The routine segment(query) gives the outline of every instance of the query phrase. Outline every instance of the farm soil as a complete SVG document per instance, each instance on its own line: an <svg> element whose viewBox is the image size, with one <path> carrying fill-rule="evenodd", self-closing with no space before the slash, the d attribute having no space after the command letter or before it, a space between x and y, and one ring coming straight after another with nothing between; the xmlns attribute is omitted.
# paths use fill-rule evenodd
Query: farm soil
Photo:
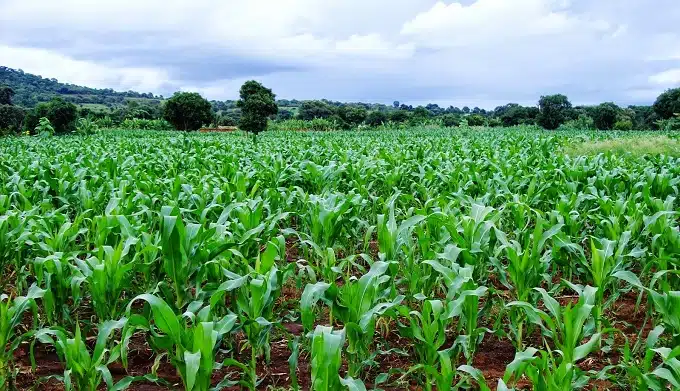
<svg viewBox="0 0 680 391"><path fill-rule="evenodd" d="M31 370L29 343L24 343L14 353L19 372L16 386L21 390L56 391L64 390L63 385L54 379L38 382L48 376L63 374L63 368L54 349L39 344L35 346L36 366L35 372ZM487 334L478 349L473 361L473 366L481 370L490 386L494 387L503 376L507 365L514 359L515 349L507 339L500 339L493 335ZM289 367L288 360L291 355L285 335L277 335L271 346L271 361L268 366L261 365L258 369L258 376L263 380L258 389L265 390L272 387L287 388L290 384ZM606 318L617 320L615 324L633 343L643 327L642 338L646 338L652 326L644 323L645 308L636 311L636 296L629 294L620 298L612 307ZM413 364L413 354L408 341L400 338L394 325L389 325L390 332L383 339L388 347L398 351L377 357L378 367L368 369L367 374L369 384L377 375L395 368L405 371ZM150 373L154 360L152 352L141 336L134 336L130 344L129 367L128 374L135 376ZM157 372L158 376L166 381L169 385L160 385L142 382L133 383L129 390L134 391L163 391L181 389L181 380L172 366L167 360L162 360ZM620 357L616 352L608 354L595 354L580 364L584 370L599 369L617 362ZM311 371L308 354L302 352L298 361L297 376L302 391L310 388ZM226 376L237 380L236 369L227 367L217 371L212 380L215 384ZM291 286L285 286L281 300L290 301L299 300L300 291ZM422 390L415 382L408 384L403 382L397 382L399 387L380 387L386 390ZM303 332L301 325L293 323L283 325L287 332L300 337ZM124 368L117 364L110 367L111 372L115 379L120 379L126 375ZM391 384L395 384L401 375L397 374L390 377ZM247 348L241 359L246 363L248 354ZM241 389L238 385L225 390L234 391ZM323 314L321 320L327 320L327 314ZM520 382L519 389L527 385ZM624 342L617 339L617 345ZM608 385L599 383L598 387Z"/></svg>

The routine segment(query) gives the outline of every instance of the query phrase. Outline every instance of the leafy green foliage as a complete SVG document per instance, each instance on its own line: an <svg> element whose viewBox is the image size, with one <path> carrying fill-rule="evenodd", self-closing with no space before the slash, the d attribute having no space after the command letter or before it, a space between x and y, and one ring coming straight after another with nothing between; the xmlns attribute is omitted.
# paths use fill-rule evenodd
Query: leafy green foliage
<svg viewBox="0 0 680 391"><path fill-rule="evenodd" d="M254 137L267 128L267 123L270 116L276 115L278 111L278 107L275 100L275 95L272 91L256 81L248 81L240 88L240 99L237 104L242 111L242 115L239 124L239 129L252 133Z"/></svg>
<svg viewBox="0 0 680 391"><path fill-rule="evenodd" d="M76 129L77 111L77 107L73 104L66 101L60 98L55 98L49 102L40 104L27 114L24 122L25 126L28 130L33 131L39 124L41 118L47 118L54 128L54 134L63 134L72 132Z"/></svg>
<svg viewBox="0 0 680 391"><path fill-rule="evenodd" d="M661 94L656 100L653 106L654 111L660 119L668 119L673 118L674 115L680 113L680 88L676 88L674 89L670 89Z"/></svg>
<svg viewBox="0 0 680 391"><path fill-rule="evenodd" d="M197 93L183 92L178 92L165 102L163 113L164 119L174 126L175 129L185 131L196 131L204 125L210 124L213 120L212 108L209 102Z"/></svg>
<svg viewBox="0 0 680 391"><path fill-rule="evenodd" d="M538 124L546 129L551 130L557 129L562 124L569 120L571 116L572 106L567 97L561 94L555 94L557 95L542 96L539 101L539 108L540 112L537 118Z"/></svg>

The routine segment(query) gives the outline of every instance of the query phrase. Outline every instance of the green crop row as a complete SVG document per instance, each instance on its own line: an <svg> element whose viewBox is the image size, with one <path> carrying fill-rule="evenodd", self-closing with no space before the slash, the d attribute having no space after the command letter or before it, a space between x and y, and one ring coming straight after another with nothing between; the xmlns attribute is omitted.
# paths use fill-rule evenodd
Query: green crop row
<svg viewBox="0 0 680 391"><path fill-rule="evenodd" d="M679 212L680 158L657 154L601 153L575 156L568 146L624 136L598 133L550 133L519 127L490 130L421 128L379 132L269 132L255 144L241 134L187 134L147 131L109 131L86 136L4 138L0 147L0 389L24 388L27 382L62 381L66 390L122 390L144 382L188 390L263 389L273 383L269 373L274 349L288 349L287 388L320 390L413 389L437 390L530 388L549 391L580 389L662 390L680 389L680 247ZM513 350L515 359L503 363L502 376L488 369L489 343ZM65 370L34 377L47 348L55 351ZM140 371L140 345L151 352ZM621 307L633 307L634 316L623 319ZM162 368L171 368L178 380L172 380ZM16 354L26 348L29 359Z"/></svg>

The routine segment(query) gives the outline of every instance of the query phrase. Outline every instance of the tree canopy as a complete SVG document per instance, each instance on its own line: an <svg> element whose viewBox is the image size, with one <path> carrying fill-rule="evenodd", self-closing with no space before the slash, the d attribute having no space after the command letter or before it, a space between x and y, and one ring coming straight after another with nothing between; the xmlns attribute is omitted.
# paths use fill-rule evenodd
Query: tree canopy
<svg viewBox="0 0 680 391"><path fill-rule="evenodd" d="M213 115L212 108L209 102L198 93L184 92L178 92L173 95L165 104L163 113L164 119L174 126L176 130L189 131L199 130L203 125L210 124L213 120Z"/></svg>
<svg viewBox="0 0 680 391"><path fill-rule="evenodd" d="M239 124L240 129L251 133L255 136L266 129L269 117L277 114L278 108L275 99L275 95L271 89L265 87L257 81L250 80L244 83L240 90L240 99L236 105L241 108L242 114Z"/></svg>

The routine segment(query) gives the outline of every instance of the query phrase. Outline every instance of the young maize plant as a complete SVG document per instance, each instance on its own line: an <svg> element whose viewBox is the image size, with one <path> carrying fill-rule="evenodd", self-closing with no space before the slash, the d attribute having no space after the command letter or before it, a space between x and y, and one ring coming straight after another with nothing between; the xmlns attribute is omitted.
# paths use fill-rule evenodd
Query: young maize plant
<svg viewBox="0 0 680 391"><path fill-rule="evenodd" d="M480 299L487 294L488 288L477 284L473 279L474 271L472 266L461 267L456 263L451 261L450 253L439 254L441 259L449 262L447 267L436 261L429 260L424 262L441 275L447 290L447 310L448 316L458 318L457 329L460 333L451 349L460 354L459 347L470 364L478 346L488 329L478 327L478 321L483 312L480 308Z"/></svg>
<svg viewBox="0 0 680 391"><path fill-rule="evenodd" d="M317 326L315 330L309 333L308 337L311 338L311 389L314 391L335 391L343 389L339 374L342 364L341 354L345 343L345 329L333 331L332 327Z"/></svg>
<svg viewBox="0 0 680 391"><path fill-rule="evenodd" d="M148 332L149 343L159 355L157 361L165 354L180 375L185 391L217 391L234 383L225 378L215 387L211 387L212 374L224 365L234 365L240 368L244 367L230 358L221 363L216 362L216 355L224 339L229 338L236 325L237 317L234 313L221 317L214 316L211 307L199 302L191 302L184 313L178 314L161 298L148 294L142 294L132 299L127 307L128 319L123 332L125 338L121 344L123 364L127 367L127 348L130 338L135 331L140 330ZM152 311L146 316L132 313L132 308L136 301L145 301Z"/></svg>
<svg viewBox="0 0 680 391"><path fill-rule="evenodd" d="M418 367L425 373L424 386L426 390L431 391L434 384L434 380L431 373L446 370L440 366L440 350L446 342L447 337L446 332L452 321L453 315L448 309L446 303L439 300L426 300L422 305L422 311L409 311L407 306L400 306L398 309L401 315L409 321L408 325L403 325L399 321L400 334L414 341L414 349L418 355L419 363ZM450 370L450 356L448 359ZM411 371L416 370L413 367Z"/></svg>
<svg viewBox="0 0 680 391"><path fill-rule="evenodd" d="M33 320L33 328L37 327L38 315L38 308L35 302L36 299L42 298L45 292L33 284L29 289L27 295L18 297L12 299L4 294L0 295L0 389L7 390L15 390L14 379L16 375L16 371L14 367L14 352L22 342L31 336L31 332L22 334L17 331L27 311L31 309Z"/></svg>
<svg viewBox="0 0 680 391"><path fill-rule="evenodd" d="M350 192L346 194L330 194L325 197L310 195L306 196L306 202L302 207L305 212L301 214L303 223L309 233L310 240L322 248L333 248L337 243L344 229L350 222L350 216L355 209L360 209L365 202L360 195Z"/></svg>
<svg viewBox="0 0 680 391"><path fill-rule="evenodd" d="M124 299L121 295L130 287L130 280L135 269L136 259L127 259L131 247L139 241L131 236L126 242L121 242L115 249L109 246L105 246L99 249L98 256L89 257L85 262L77 258L75 261L85 278L85 283L89 291L97 317L101 320L108 319L114 319L122 315L123 309L122 303Z"/></svg>
<svg viewBox="0 0 680 391"><path fill-rule="evenodd" d="M524 375L528 376L536 390L563 390L581 388L586 385L589 380L575 364L586 357L591 353L599 349L600 333L593 333L595 324L592 314L594 307L597 288L587 286L579 292L579 299L576 304L570 303L563 307L542 288L535 288L540 294L547 312L537 308L526 302L511 302L506 306L521 308L526 314L529 321L541 327L544 341L547 350L543 351L531 348L518 352L514 361L509 365L504 378L505 382L510 384L511 380L517 381ZM581 343L588 337L587 342ZM554 350L549 349L554 345Z"/></svg>
<svg viewBox="0 0 680 391"><path fill-rule="evenodd" d="M390 300L388 296L391 288L388 283L391 279L386 273L389 266L387 262L378 261L373 264L368 272L357 280L353 278L346 280L342 286L322 282L307 285L301 297L300 308L303 327L306 331L310 331L316 319L314 308L320 299L329 306L332 316L329 323L333 325L335 319L343 324L348 342L347 354L348 366L348 374L353 377L358 377L363 367L372 361L373 357L372 347L375 331L375 327L377 318L384 315L395 307L403 300L403 296L398 296Z"/></svg>
<svg viewBox="0 0 680 391"><path fill-rule="evenodd" d="M672 343L676 346L680 346L680 291L676 291L670 290L664 282L664 276L667 274L680 274L680 272L675 270L666 270L655 273L651 280L649 288L644 286L636 275L629 271L620 271L614 274L614 277L627 282L636 287L647 294L651 303L650 310L653 310L652 315L669 330L672 338ZM655 288L658 282L659 287Z"/></svg>
<svg viewBox="0 0 680 391"><path fill-rule="evenodd" d="M501 283L511 291L515 301L527 302L535 306L538 298L534 289L538 287L545 281L547 272L550 267L551 251L546 249L548 245L548 241L558 234L563 226L562 224L557 224L544 231L545 222L540 215L536 219L533 232L529 231L523 231L519 237L522 242L514 240L508 240L506 234L499 229L495 229L496 236L501 245L496 251L497 256L491 260L495 267ZM514 344L517 350L523 350L524 327L526 319L522 311L515 309L509 312L509 333L514 336ZM503 265L497 258L504 252L507 259L507 265Z"/></svg>
<svg viewBox="0 0 680 391"><path fill-rule="evenodd" d="M594 305L594 316L598 329L599 333L602 328L602 313L618 296L618 290L612 289L612 285L618 280L614 277L618 272L625 271L628 259L640 258L645 252L637 247L626 254L631 235L630 231L626 231L621 236L617 243L607 239L599 239L600 246L595 245L595 240L591 240L591 256L590 263L586 263L585 266L593 284L597 290ZM605 302L605 293L610 293L609 299Z"/></svg>
<svg viewBox="0 0 680 391"><path fill-rule="evenodd" d="M276 267L275 261L283 244L270 241L265 251L257 259L255 266L248 275L242 276L231 274L231 278L219 286L212 294L210 300L212 308L217 307L228 293L235 292L236 311L240 325L246 336L251 353L251 359L248 366L240 366L246 371L247 379L242 380L241 384L252 390L256 389L259 384L256 370L258 357L264 354L268 363L270 356L270 335L273 328L279 323L274 314L274 306L281 293L281 289L293 272L294 264L282 271Z"/></svg>
<svg viewBox="0 0 680 391"><path fill-rule="evenodd" d="M73 322L72 314L78 307L82 299L81 290L81 286L85 279L74 263L74 257L64 253L55 253L46 257L38 257L33 260L33 268L35 275L37 285L45 290L42 302L45 308L45 312L47 319L50 324L69 324Z"/></svg>
<svg viewBox="0 0 680 391"><path fill-rule="evenodd" d="M108 366L121 359L121 354L125 354L123 345L115 341L115 332L125 327L127 322L126 317L118 321L107 321L98 325L98 333L94 347L91 350L86 342L86 337L81 334L80 326L76 325L75 333L71 339L67 330L57 327L35 331L35 339L31 346L31 360L35 369L35 362L33 349L35 341L51 345L55 348L60 359L64 363L65 369L62 376L50 376L63 382L66 391L97 391L104 382L108 390L117 391L126 389L132 382L142 380L154 380L154 376L125 377L117 382L114 381Z"/></svg>

